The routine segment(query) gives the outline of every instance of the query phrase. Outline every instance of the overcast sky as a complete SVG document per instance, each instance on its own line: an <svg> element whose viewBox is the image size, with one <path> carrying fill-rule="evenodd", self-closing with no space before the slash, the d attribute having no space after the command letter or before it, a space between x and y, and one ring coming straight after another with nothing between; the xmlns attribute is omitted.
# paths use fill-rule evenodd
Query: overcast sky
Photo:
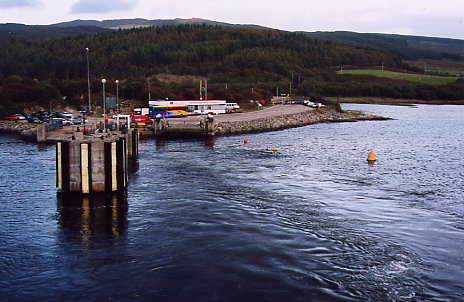
<svg viewBox="0 0 464 302"><path fill-rule="evenodd" d="M149 0L0 0L0 23L20 23L32 25L43 25L78 19L89 19L96 20L134 18L157 19L190 18L194 17L239 24L254 24L291 31L328 31L343 30L361 32L373 32L406 34L464 39L464 0L376 0L353 0L349 1L331 0L219 0L165 0L161 1Z"/></svg>

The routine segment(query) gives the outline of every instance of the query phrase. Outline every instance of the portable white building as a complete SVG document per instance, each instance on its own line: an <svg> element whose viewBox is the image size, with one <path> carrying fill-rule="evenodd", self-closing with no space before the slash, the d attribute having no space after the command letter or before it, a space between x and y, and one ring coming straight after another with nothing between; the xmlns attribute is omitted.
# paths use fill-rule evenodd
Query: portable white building
<svg viewBox="0 0 464 302"><path fill-rule="evenodd" d="M155 100L153 101L149 101L149 105L155 107L167 107L165 108L182 106L189 108L186 110L193 113L204 114L210 114L208 113L217 114L221 114L226 113L226 100Z"/></svg>

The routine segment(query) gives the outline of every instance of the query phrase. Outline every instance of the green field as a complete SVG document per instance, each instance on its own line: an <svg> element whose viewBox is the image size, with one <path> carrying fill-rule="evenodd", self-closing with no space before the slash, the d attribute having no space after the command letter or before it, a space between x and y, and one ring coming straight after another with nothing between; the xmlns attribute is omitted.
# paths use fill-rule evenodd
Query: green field
<svg viewBox="0 0 464 302"><path fill-rule="evenodd" d="M421 59L417 60L411 61L405 61L408 65L427 70L427 73L432 73L439 74L443 76L453 76L464 77L464 62L459 61L445 60Z"/></svg>
<svg viewBox="0 0 464 302"><path fill-rule="evenodd" d="M454 82L459 78L453 77L433 76L429 75L415 74L396 72L377 70L344 70L342 71L338 71L338 74L360 75L367 75L398 80L408 81L422 84L433 85L443 85Z"/></svg>

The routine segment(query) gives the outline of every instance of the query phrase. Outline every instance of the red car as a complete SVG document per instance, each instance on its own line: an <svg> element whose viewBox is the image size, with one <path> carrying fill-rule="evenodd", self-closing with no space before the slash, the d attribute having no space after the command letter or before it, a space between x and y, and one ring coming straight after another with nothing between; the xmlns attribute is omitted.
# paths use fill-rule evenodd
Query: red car
<svg viewBox="0 0 464 302"><path fill-rule="evenodd" d="M138 126L144 126L149 125L153 123L153 119L152 121L148 116L144 115L133 115L131 119L132 119L132 123L136 124Z"/></svg>
<svg viewBox="0 0 464 302"><path fill-rule="evenodd" d="M4 117L4 119L12 121L23 120L27 119L26 118L20 114L15 114L13 115Z"/></svg>

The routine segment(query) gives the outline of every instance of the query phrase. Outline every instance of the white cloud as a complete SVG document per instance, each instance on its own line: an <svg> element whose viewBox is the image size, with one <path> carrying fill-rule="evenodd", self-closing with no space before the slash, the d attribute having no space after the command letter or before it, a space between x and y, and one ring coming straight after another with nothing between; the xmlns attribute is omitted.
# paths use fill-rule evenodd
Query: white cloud
<svg viewBox="0 0 464 302"><path fill-rule="evenodd" d="M7 8L5 9L20 7L30 7L35 6L38 4L37 0L0 0L0 8Z"/></svg>
<svg viewBox="0 0 464 302"><path fill-rule="evenodd" d="M133 9L137 4L137 0L128 1L114 0L101 0L97 1L93 0L80 0L71 7L71 13L76 14L88 13L92 14L101 13L106 13L116 11L127 11Z"/></svg>

